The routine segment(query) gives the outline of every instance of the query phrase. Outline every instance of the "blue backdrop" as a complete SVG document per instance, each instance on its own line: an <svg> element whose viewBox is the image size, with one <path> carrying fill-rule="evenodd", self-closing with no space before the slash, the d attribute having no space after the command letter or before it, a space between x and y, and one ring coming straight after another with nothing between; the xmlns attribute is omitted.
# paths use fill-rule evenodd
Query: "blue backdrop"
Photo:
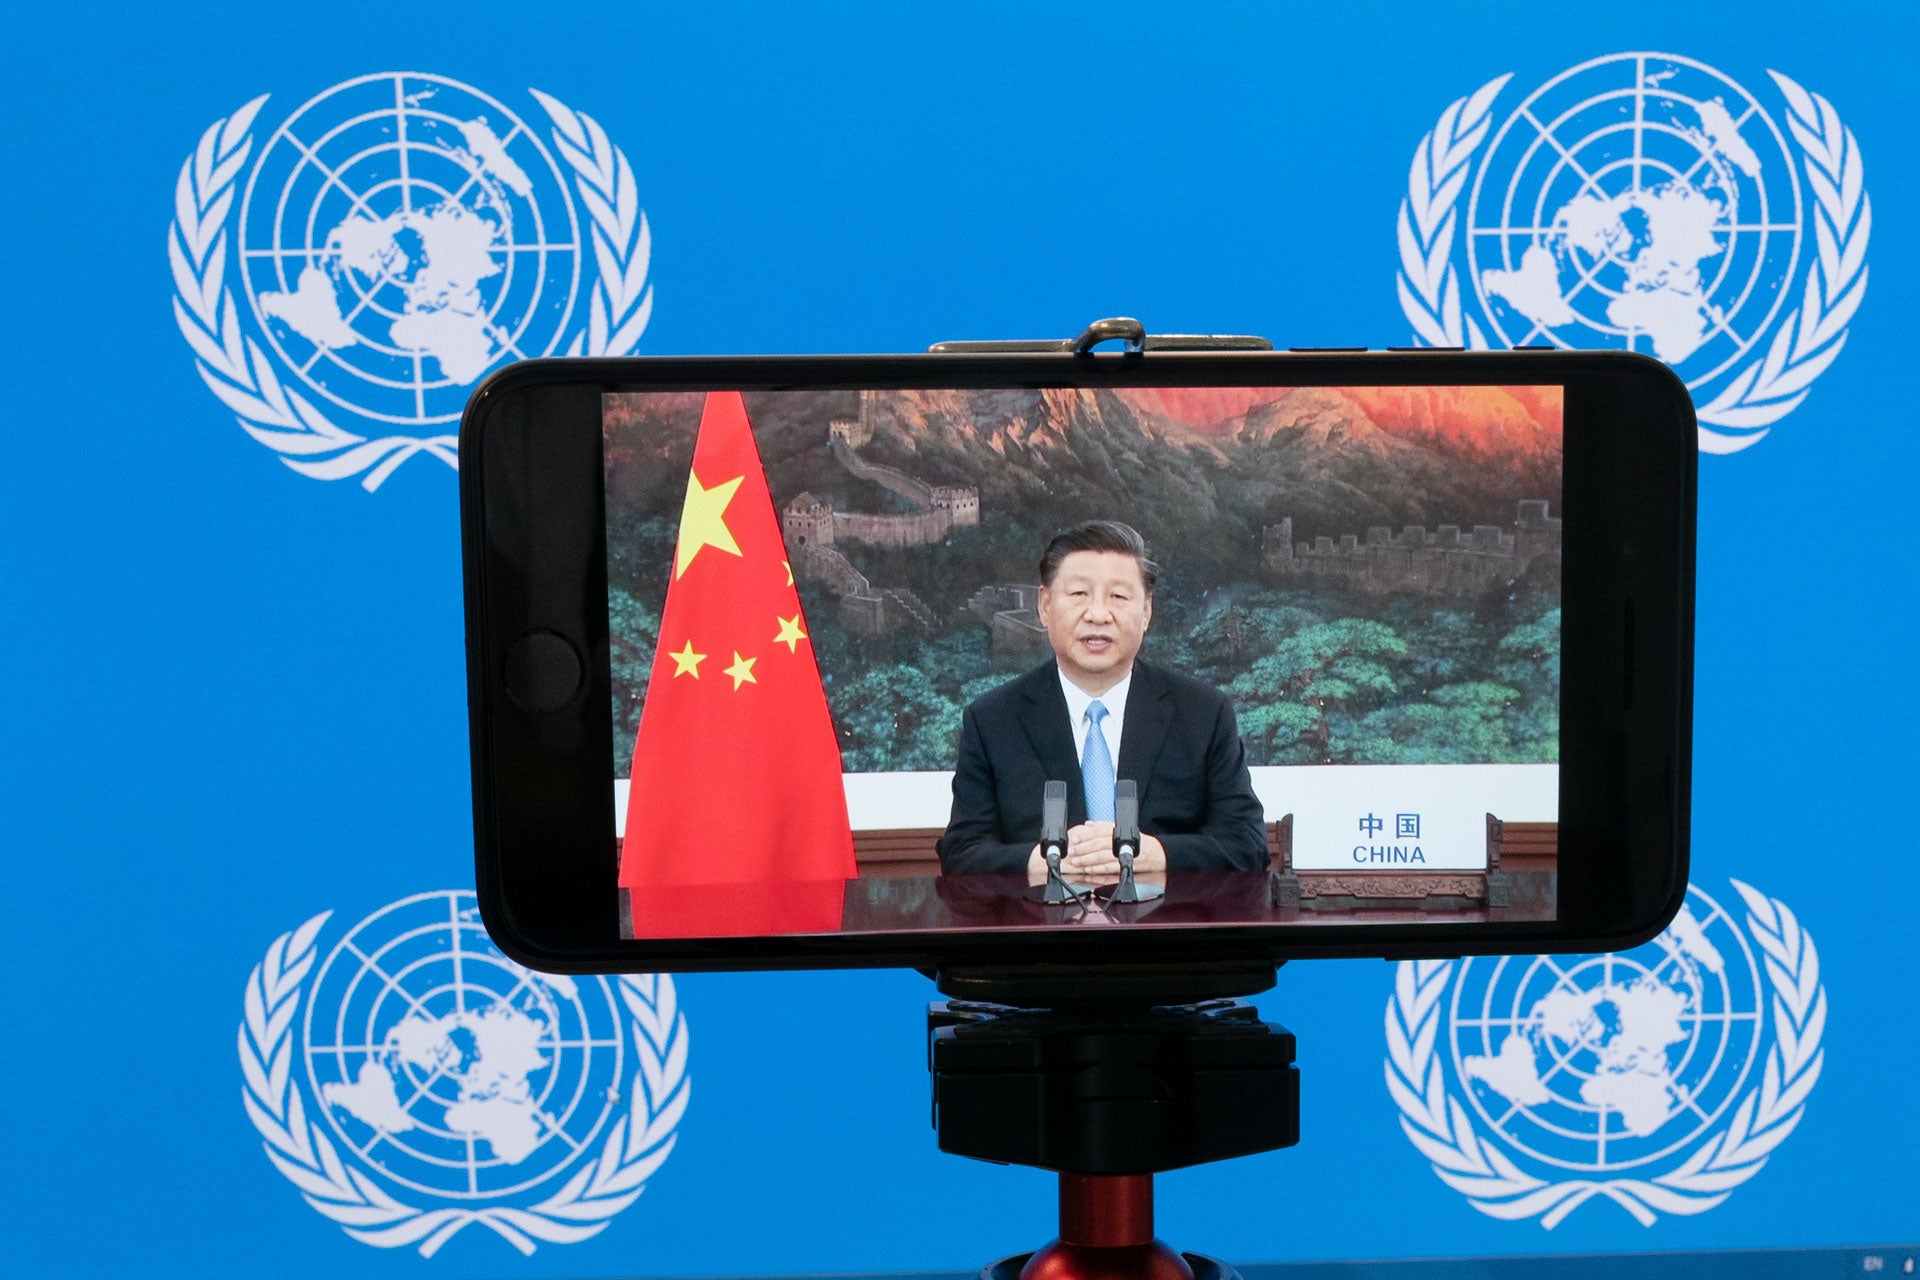
<svg viewBox="0 0 1920 1280"><path fill-rule="evenodd" d="M1916 294L1910 10L1891 6L1435 5L755 10L660 4L212 4L174 13L102 6L15 12L4 104L7 427L0 435L0 537L6 548L3 961L13 977L1 1066L0 1249L23 1274L659 1275L964 1268L1052 1233L1048 1177L940 1156L928 1127L920 977L899 972L693 976L678 980L692 1102L639 1200L520 1220L530 1257L484 1221L449 1218L444 1248L351 1239L343 1205L360 1196L359 1230L486 1208L455 1179L412 1190L364 1160L330 1173L317 1150L270 1163L261 1120L327 1138L326 1101L304 1093L303 1026L244 1006L303 945L324 958L352 924L409 895L472 885L455 473L406 443L452 427L355 416L353 375L303 382L296 341L246 301L238 246L268 243L238 200L272 131L315 98L308 119L347 120L332 87L383 71L446 77L427 107L482 90L527 126L488 116L509 154L538 136L559 167L520 174L577 215L581 291L550 305L587 346L614 346L654 289L638 353L908 351L942 338L1064 334L1097 315L1137 314L1158 330L1260 332L1282 344L1404 344L1423 302L1444 327L1449 263L1468 319L1495 307L1432 216L1408 260L1395 221L1411 196L1409 164L1450 103L1511 72L1499 94L1453 115L1501 125L1536 87L1589 60L1650 49L1698 60L1739 122L1744 89L1786 141L1754 162L1804 199L1798 257L1760 265L1751 354L1701 385L1702 404L1753 374L1701 475L1694 882L1714 903L1735 1004L1765 1032L1720 1082L1737 1103L1673 1131L1692 1143L1628 1171L1581 1167L1575 1144L1543 1163L1510 1146L1433 1044L1393 1047L1382 1019L1437 1017L1421 993L1482 975L1354 962L1293 965L1262 1007L1299 1033L1306 1105L1298 1148L1161 1179L1162 1234L1241 1260L1866 1244L1920 1234L1912 827L1914 552L1905 486L1919 462L1901 308ZM1450 1144L1426 1137L1387 1083L1394 1070L1436 1077L1464 1106ZM1429 176L1424 209L1466 204L1488 148L1474 138L1456 194ZM456 280L405 304L442 318L495 284ZM604 1149L552 1155L548 1198ZM314 982L288 969L276 997L303 1010ZM1738 146L1690 135L1738 183ZM652 240L621 210L618 150ZM330 910L319 932L269 956L274 940ZM1661 1046L1626 1072L1682 1071ZM265 93L267 101L225 136L209 128ZM1790 308L1804 327L1762 368ZM281 465L336 460L331 482ZM561 1222L599 1233L560 1243Z"/></svg>

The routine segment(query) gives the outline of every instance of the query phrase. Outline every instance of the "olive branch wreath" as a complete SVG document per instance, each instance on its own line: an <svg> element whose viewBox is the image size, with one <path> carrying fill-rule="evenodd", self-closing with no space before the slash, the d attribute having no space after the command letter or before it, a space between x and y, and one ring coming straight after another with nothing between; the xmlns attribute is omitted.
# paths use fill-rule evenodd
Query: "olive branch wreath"
<svg viewBox="0 0 1920 1280"><path fill-rule="evenodd" d="M423 452L457 468L457 435L365 437L343 428L297 391L284 385L258 341L243 335L232 290L226 286L228 227L236 182L253 148L252 125L268 95L261 95L207 129L179 172L168 242L177 326L195 353L199 375L256 441L275 451L286 466L313 479L334 480L360 476L362 488L373 493L407 459ZM538 91L531 91L552 122L552 141L570 169L591 226L590 237L597 273L586 322L567 348L567 355L614 356L631 353L646 329L654 304L648 278L652 239L629 161L595 120Z"/></svg>
<svg viewBox="0 0 1920 1280"><path fill-rule="evenodd" d="M1417 340L1431 346L1487 349L1487 340L1477 324L1463 313L1458 274L1451 258L1457 221L1455 207L1469 175L1469 162L1487 136L1492 102L1512 76L1501 75L1443 110L1434 129L1417 145L1410 171L1408 195L1398 212L1397 231L1401 266L1396 283L1403 312L1415 328Z"/></svg>
<svg viewBox="0 0 1920 1280"><path fill-rule="evenodd" d="M1805 399L1813 381L1830 366L1844 345L1851 320L1865 294L1871 215L1859 145L1830 102L1777 71L1768 71L1788 103L1788 127L1800 147L1815 208L1812 219L1817 255L1810 266L1802 301L1779 326L1765 354L1741 368L1711 401L1697 407L1702 450L1729 454L1750 446ZM1448 106L1416 149L1397 223L1400 264L1396 279L1399 301L1419 343L1487 350L1487 335L1463 307L1459 274L1452 257L1456 239L1458 201L1470 172L1468 165L1488 134L1492 102L1511 77L1504 74Z"/></svg>
<svg viewBox="0 0 1920 1280"><path fill-rule="evenodd" d="M1650 1179L1620 1178L1550 1182L1522 1170L1498 1146L1477 1136L1465 1106L1448 1092L1436 1045L1441 1023L1440 1003L1459 962L1449 960L1401 962L1386 1013L1386 1083L1401 1113L1402 1128L1440 1178L1482 1212L1507 1221L1538 1217L1549 1230L1588 1200L1600 1195L1617 1203L1644 1226L1652 1226L1660 1212L1689 1216L1711 1210L1762 1169L1773 1151L1796 1129L1825 1059L1820 1044L1826 1023L1827 1004L1815 946L1787 906L1736 880L1732 884L1748 906L1747 930L1765 955L1775 1042L1759 1083L1739 1104L1728 1126L1707 1140L1676 1168Z"/></svg>
<svg viewBox="0 0 1920 1280"><path fill-rule="evenodd" d="M1702 448L1709 452L1731 454L1764 438L1770 426L1804 402L1812 382L1831 365L1846 343L1847 326L1864 297L1868 276L1865 258L1871 229L1871 206L1864 189L1864 166L1857 141L1826 98L1809 92L1780 72L1768 71L1789 103L1788 126L1803 152L1805 172L1816 206L1813 219L1817 256L1810 266L1802 302L1780 325L1763 359L1749 364L1710 402L1697 408L1697 418L1703 423L1733 430L1739 434L1702 431Z"/></svg>
<svg viewBox="0 0 1920 1280"><path fill-rule="evenodd" d="M298 1188L307 1203L363 1243L388 1248L417 1244L422 1256L430 1257L463 1228L475 1222L486 1225L524 1254L533 1254L538 1242L571 1243L593 1237L642 1193L646 1181L670 1155L691 1092L687 1071L689 1036L670 976L622 975L618 987L633 1030L630 1040L638 1063L631 1082L628 1113L615 1120L597 1156L549 1198L531 1206L423 1209L394 1198L368 1175L345 1164L320 1125L307 1119L300 1089L293 1083L294 1019L315 955L315 938L331 912L323 912L275 940L248 979L238 1039L245 1108L273 1165Z"/></svg>

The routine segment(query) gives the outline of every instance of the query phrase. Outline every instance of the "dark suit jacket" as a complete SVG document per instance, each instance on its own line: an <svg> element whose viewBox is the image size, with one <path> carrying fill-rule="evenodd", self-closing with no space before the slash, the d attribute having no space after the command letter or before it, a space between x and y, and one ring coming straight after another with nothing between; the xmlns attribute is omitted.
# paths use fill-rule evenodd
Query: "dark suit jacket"
<svg viewBox="0 0 1920 1280"><path fill-rule="evenodd" d="M1160 838L1171 870L1261 870L1269 866L1264 813L1253 786L1230 700L1207 685L1136 661L1126 706L1116 777L1138 782L1142 832ZM938 845L943 872L954 875L1023 872L1040 833L1043 786L1049 779L1068 782L1070 827L1086 820L1086 805L1076 749L1055 661L984 694L965 709L950 821Z"/></svg>

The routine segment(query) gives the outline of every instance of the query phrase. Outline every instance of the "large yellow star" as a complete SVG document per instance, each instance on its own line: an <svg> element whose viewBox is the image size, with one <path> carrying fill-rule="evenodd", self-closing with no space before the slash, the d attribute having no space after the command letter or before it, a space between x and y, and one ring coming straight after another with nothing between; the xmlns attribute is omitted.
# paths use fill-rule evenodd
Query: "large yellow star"
<svg viewBox="0 0 1920 1280"><path fill-rule="evenodd" d="M801 614L797 614L791 619L775 617L779 624L779 634L774 637L774 643L785 643L791 653L797 652L797 644L808 637L800 625Z"/></svg>
<svg viewBox="0 0 1920 1280"><path fill-rule="evenodd" d="M700 662L704 661L708 655L696 653L689 639L681 652L669 652L668 656L676 663L674 678L689 674L698 679Z"/></svg>
<svg viewBox="0 0 1920 1280"><path fill-rule="evenodd" d="M756 658L745 658L736 650L733 655L734 660L732 665L724 669L723 673L733 678L735 692L739 689L743 683L758 683L752 671Z"/></svg>
<svg viewBox="0 0 1920 1280"><path fill-rule="evenodd" d="M745 477L738 476L712 488L705 488L690 469L678 538L675 573L676 580L683 574L701 549L709 546L736 556L742 554L723 518L724 512Z"/></svg>

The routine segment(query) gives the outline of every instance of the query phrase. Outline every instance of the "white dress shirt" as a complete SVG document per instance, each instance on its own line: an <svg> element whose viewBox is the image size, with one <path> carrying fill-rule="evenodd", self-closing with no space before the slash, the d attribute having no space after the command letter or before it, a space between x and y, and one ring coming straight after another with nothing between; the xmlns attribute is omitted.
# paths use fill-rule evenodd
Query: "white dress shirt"
<svg viewBox="0 0 1920 1280"><path fill-rule="evenodd" d="M1108 711L1100 726L1119 779L1118 766L1126 701L1132 674L1130 669L1126 677L1097 698ZM1081 689L1060 670L1059 677L1069 713L1072 735L1077 758L1083 761L1087 730L1090 723L1088 709L1096 699Z"/></svg>

